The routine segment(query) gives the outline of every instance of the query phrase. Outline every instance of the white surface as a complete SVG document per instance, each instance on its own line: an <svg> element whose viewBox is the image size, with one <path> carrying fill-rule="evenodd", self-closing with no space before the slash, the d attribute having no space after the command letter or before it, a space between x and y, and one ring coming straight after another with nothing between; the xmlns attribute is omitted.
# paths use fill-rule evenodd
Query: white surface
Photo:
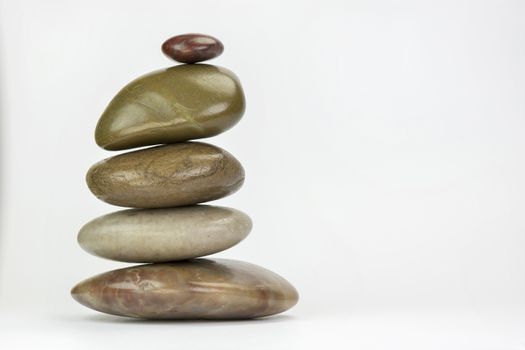
<svg viewBox="0 0 525 350"><path fill-rule="evenodd" d="M24 318L2 317L4 338L37 343L39 337L66 343L80 334L87 343L128 341L144 344L153 340L144 335L161 335L161 342L193 341L188 336L198 334L203 342L224 331L246 344L325 345L330 342L390 349L406 341L438 348L450 336L457 348L517 349L522 339L525 298L525 180L525 39L525 3L518 1L203 1L73 1L0 0L0 55L2 134L2 203L0 267L0 313L8 307L21 316L28 310L53 309ZM92 135L97 119L111 98L125 84L139 75L172 64L160 53L159 44L170 35L193 31L213 34L225 43L225 54L210 62L234 70L244 85L248 103L245 117L234 129L208 141L229 150L244 164L247 176L244 187L237 194L216 202L246 211L254 221L253 233L242 243L219 256L255 262L284 276L298 288L302 299L289 318L245 324L156 324L114 323L81 316L90 312L73 302L68 294L72 284L94 274L126 265L86 255L76 244L77 229L94 217L117 209L94 199L85 185L84 174L91 164L113 154L97 148ZM448 310L436 318L410 310ZM120 331L132 340L121 340Z"/></svg>
<svg viewBox="0 0 525 350"><path fill-rule="evenodd" d="M344 316L304 314L300 316L293 312L271 318L247 321L223 322L194 321L190 322L159 321L154 322L112 317L82 310L71 314L41 314L22 317L4 317L0 319L0 346L4 349L145 349L170 348L213 349L335 349L444 350L525 350L525 323L524 310L514 309L472 310L389 310L357 312Z"/></svg>

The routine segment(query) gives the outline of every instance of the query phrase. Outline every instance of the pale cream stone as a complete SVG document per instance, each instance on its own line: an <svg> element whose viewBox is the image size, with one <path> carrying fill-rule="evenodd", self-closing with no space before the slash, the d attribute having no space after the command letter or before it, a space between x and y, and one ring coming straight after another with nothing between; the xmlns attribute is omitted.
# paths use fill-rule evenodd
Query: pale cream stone
<svg viewBox="0 0 525 350"><path fill-rule="evenodd" d="M78 242L83 249L94 255L113 260L128 262L163 262L188 259L212 254L230 248L245 238L250 232L252 225L251 219L245 214L235 209L215 206L198 205L187 207L152 209L135 209L123 210L99 217L86 224L80 231L78 235Z"/></svg>

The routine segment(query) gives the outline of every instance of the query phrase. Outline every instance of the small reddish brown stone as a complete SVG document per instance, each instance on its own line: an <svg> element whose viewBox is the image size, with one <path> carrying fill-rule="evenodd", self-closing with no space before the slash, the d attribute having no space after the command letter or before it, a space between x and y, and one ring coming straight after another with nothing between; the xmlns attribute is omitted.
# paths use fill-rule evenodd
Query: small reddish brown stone
<svg viewBox="0 0 525 350"><path fill-rule="evenodd" d="M209 60L222 54L224 48L222 43L217 39L211 36L202 34L184 34L182 35L175 36L163 42L162 49L163 53L176 61L184 63L194 63Z"/></svg>

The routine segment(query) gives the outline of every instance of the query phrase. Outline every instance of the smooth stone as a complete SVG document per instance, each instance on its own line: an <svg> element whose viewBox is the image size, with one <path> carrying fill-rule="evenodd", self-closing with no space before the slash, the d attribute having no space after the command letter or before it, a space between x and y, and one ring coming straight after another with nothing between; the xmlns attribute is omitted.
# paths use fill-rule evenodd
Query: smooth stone
<svg viewBox="0 0 525 350"><path fill-rule="evenodd" d="M101 312L115 315L154 319L241 319L267 316L283 312L296 304L298 300L298 293L292 285L279 275L256 265L240 261L220 259L198 259L188 261L134 266L104 273L81 282L72 289L71 293L74 299L85 306Z"/></svg>
<svg viewBox="0 0 525 350"><path fill-rule="evenodd" d="M187 259L208 255L227 249L237 244L248 235L252 227L251 219L245 214L235 209L213 206L199 205L187 207L160 209L130 209L116 212L96 218L82 227L78 235L78 242L83 249L94 255L109 259L126 262L163 262Z"/></svg>
<svg viewBox="0 0 525 350"><path fill-rule="evenodd" d="M127 207L144 208L154 208L184 206L219 199L235 192L242 186L244 179L244 170L238 160L221 148L205 143L187 142L149 148L119 155L109 158L97 163L90 168L86 177L88 186L92 193L101 200L114 205Z"/></svg>
<svg viewBox="0 0 525 350"><path fill-rule="evenodd" d="M226 131L240 120L245 110L245 99L241 85L237 77L227 69L210 65L199 64L195 65L181 65L150 73L128 84L114 97L100 118L96 127L95 138L98 145L107 150L120 150L150 145L172 143L214 136Z"/></svg>
<svg viewBox="0 0 525 350"><path fill-rule="evenodd" d="M222 54L224 47L222 43L217 39L211 36L202 34L185 34L181 35L175 36L165 41L162 46L162 50L165 55L181 63L193 63L205 61L216 57Z"/></svg>

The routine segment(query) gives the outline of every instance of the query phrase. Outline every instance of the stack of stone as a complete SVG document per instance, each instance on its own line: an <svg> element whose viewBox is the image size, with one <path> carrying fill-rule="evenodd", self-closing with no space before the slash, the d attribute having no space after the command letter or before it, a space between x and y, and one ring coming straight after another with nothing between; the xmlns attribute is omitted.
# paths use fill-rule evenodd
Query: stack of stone
<svg viewBox="0 0 525 350"><path fill-rule="evenodd" d="M87 175L88 187L99 199L114 205L133 208L112 213L95 219L84 226L78 236L78 243L89 253L113 260L145 264L107 272L81 282L72 289L73 298L87 307L110 314L155 319L227 319L260 317L280 313L295 305L299 296L293 286L275 273L246 262L221 259L194 259L228 249L238 243L249 234L252 224L250 218L239 210L223 207L197 204L225 197L239 189L244 182L244 171L240 163L228 152L210 144L186 141L217 135L235 125L243 115L245 108L244 93L236 76L228 70L217 66L194 63L214 58L222 53L223 45L216 38L199 34L185 34L168 39L162 46L163 53L182 64L145 75L128 84L113 99L99 120L95 134L97 144L107 150L125 150L138 147L160 145L114 156L92 166Z"/></svg>

